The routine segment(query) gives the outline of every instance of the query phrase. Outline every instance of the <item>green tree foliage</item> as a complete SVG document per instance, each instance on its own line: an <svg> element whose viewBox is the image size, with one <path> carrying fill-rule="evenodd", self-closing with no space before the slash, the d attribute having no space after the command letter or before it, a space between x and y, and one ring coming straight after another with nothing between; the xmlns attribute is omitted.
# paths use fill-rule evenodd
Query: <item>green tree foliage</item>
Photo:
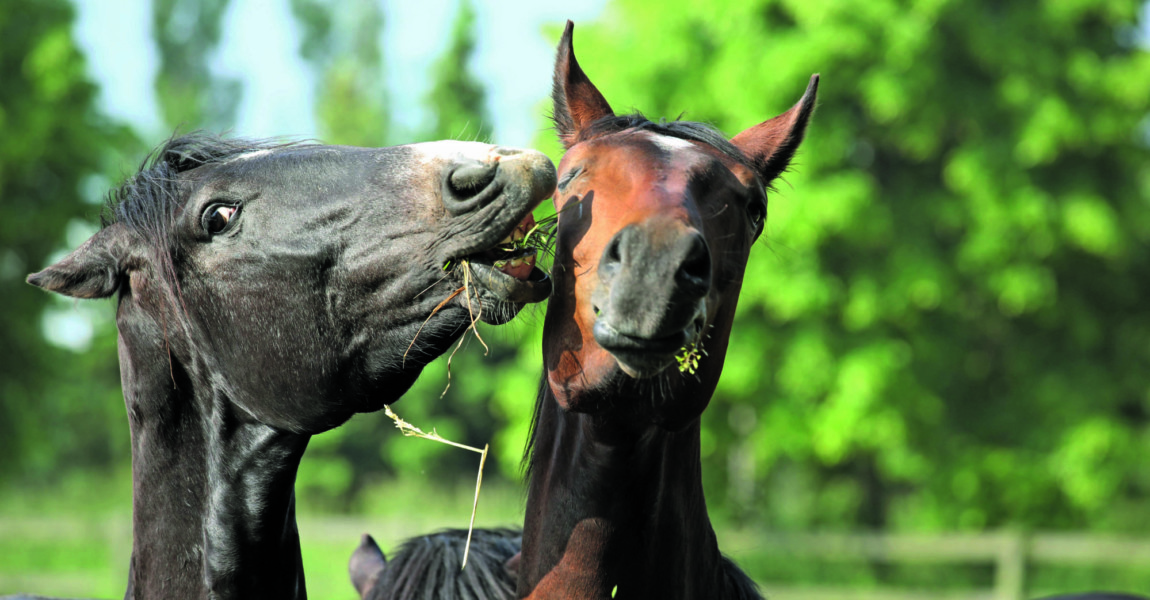
<svg viewBox="0 0 1150 600"><path fill-rule="evenodd" d="M1139 2L1012 3L950 0L718 0L669 8L648 0L619 0L599 25L577 27L576 50L584 67L615 107L637 106L655 117L680 115L714 123L730 135L779 112L797 100L810 73L821 72L820 105L796 165L771 195L769 227L747 270L734 338L719 392L705 417L706 474L714 505L744 511L776 526L849 525L933 528L1021 525L1150 529L1145 508L1150 496L1150 181L1147 116L1150 99L1150 54L1134 40Z"/></svg>
<svg viewBox="0 0 1150 600"><path fill-rule="evenodd" d="M12 0L0 14L0 184L0 336L0 476L18 477L24 481L57 479L61 473L127 463L126 433L115 358L115 342L108 326L97 331L92 354L77 354L48 344L42 334L42 318L49 309L59 314L76 314L70 302L59 301L23 282L27 273L44 267L66 242L77 243L94 227L106 173L124 160L124 152L135 154L140 148L130 133L99 114L95 107L96 88L85 75L85 63L72 38L73 8L64 0ZM108 431L122 433L117 440L109 440Z"/></svg>
<svg viewBox="0 0 1150 600"><path fill-rule="evenodd" d="M435 65L432 75L435 81L426 102L433 111L433 124L430 130L430 139L468 139L489 141L491 137L491 125L484 106L485 94L482 84L471 74L468 65L475 48L475 35L474 30L475 12L469 0L460 0L459 11L454 23L448 49Z"/></svg>
<svg viewBox="0 0 1150 600"><path fill-rule="evenodd" d="M383 14L379 2L372 0L357 0L346 2L331 0L291 0L291 9L305 32L300 52L317 74L317 115L322 139L329 143L369 146L382 146L388 142L388 120L380 40L383 24Z"/></svg>
<svg viewBox="0 0 1150 600"><path fill-rule="evenodd" d="M153 33L160 59L160 67L155 80L157 97L165 123L171 128L191 129L196 127L220 132L234 124L236 110L242 91L242 84L237 80L221 78L211 73L208 62L212 52L220 42L222 20L230 0L152 0Z"/></svg>

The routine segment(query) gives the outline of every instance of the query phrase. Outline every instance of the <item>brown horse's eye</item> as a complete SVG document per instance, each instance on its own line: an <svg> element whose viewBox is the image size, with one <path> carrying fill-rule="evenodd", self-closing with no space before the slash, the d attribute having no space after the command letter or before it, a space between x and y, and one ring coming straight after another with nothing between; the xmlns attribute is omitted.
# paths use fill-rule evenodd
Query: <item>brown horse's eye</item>
<svg viewBox="0 0 1150 600"><path fill-rule="evenodd" d="M752 201L748 207L748 216L751 222L753 228L757 231L761 229L766 216L766 207L764 203Z"/></svg>
<svg viewBox="0 0 1150 600"><path fill-rule="evenodd" d="M583 172L583 168L580 166L571 169L564 173L560 178L557 184L557 188L560 192L564 192L570 182Z"/></svg>
<svg viewBox="0 0 1150 600"><path fill-rule="evenodd" d="M213 235L218 234L228 229L235 217L238 211L238 206L218 204L213 204L208 207L203 214L201 222L203 228L208 234Z"/></svg>

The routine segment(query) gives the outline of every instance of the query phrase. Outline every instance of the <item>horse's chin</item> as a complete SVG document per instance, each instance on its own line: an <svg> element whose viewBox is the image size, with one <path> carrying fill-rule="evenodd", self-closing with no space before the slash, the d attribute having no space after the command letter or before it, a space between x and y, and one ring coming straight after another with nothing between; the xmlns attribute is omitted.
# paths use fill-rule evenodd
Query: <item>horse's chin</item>
<svg viewBox="0 0 1150 600"><path fill-rule="evenodd" d="M654 377L660 374L675 363L674 355L665 356L637 355L629 355L621 353L613 355L621 371L632 379L646 379Z"/></svg>

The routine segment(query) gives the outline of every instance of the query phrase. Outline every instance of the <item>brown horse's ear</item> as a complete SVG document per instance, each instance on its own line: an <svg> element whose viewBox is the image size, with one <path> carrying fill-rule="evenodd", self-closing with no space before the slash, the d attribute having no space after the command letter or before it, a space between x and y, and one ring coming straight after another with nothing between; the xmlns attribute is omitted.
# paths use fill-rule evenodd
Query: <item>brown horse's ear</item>
<svg viewBox="0 0 1150 600"><path fill-rule="evenodd" d="M570 148L575 142L580 132L596 120L614 114L609 104L579 66L574 54L572 41L573 29L573 22L568 20L565 29L558 46L554 72L552 93L553 105L552 119L561 141L565 148Z"/></svg>
<svg viewBox="0 0 1150 600"><path fill-rule="evenodd" d="M77 298L103 298L112 295L119 287L123 274L122 263L127 254L130 241L126 226L117 223L102 229L63 259L39 272L28 276L26 282L50 291Z"/></svg>
<svg viewBox="0 0 1150 600"><path fill-rule="evenodd" d="M805 92L799 101L788 111L776 117L747 129L732 138L731 142L742 151L752 162L764 184L769 184L773 179L786 170L803 138L807 124L814 109L820 75L814 73L811 77Z"/></svg>

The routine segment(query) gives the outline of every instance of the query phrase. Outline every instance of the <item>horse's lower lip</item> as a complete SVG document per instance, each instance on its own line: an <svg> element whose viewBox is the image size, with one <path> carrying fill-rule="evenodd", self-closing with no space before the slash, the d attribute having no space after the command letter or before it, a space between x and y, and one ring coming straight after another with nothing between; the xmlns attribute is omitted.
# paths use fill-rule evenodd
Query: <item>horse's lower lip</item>
<svg viewBox="0 0 1150 600"><path fill-rule="evenodd" d="M675 354L690 340L689 328L658 338L647 338L628 335L621 333L600 317L593 326L593 336L597 343L611 354L630 377L639 378L654 376L675 362Z"/></svg>
<svg viewBox="0 0 1150 600"><path fill-rule="evenodd" d="M617 330L604 319L600 318L593 324L593 334L597 343L605 349L611 352L621 351L631 353L665 354L672 355L686 344L689 338L687 328L659 338L650 338L627 335Z"/></svg>
<svg viewBox="0 0 1150 600"><path fill-rule="evenodd" d="M481 262L471 261L469 264L470 274L477 288L489 293L501 301L520 304L541 302L550 296L552 289L552 281L546 273L536 267L526 279L520 279L504 273L492 265Z"/></svg>

